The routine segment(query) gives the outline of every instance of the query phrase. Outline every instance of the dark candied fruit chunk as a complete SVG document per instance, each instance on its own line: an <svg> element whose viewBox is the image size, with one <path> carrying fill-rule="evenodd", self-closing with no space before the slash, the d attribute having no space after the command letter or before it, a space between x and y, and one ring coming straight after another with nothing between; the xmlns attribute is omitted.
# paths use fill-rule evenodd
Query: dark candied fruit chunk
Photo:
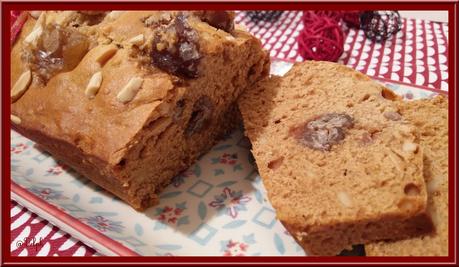
<svg viewBox="0 0 459 267"><path fill-rule="evenodd" d="M194 103L192 113L185 130L185 135L190 136L196 133L198 133L205 129L209 124L212 117L212 113L214 108L214 106L210 98L206 96L203 96Z"/></svg>
<svg viewBox="0 0 459 267"><path fill-rule="evenodd" d="M165 71L184 78L198 78L198 66L201 56L199 52L199 46L198 42L199 38L198 33L188 24L188 15L184 13L178 13L177 16L166 26L157 29L153 43L151 55L153 65Z"/></svg>
<svg viewBox="0 0 459 267"><path fill-rule="evenodd" d="M87 52L90 44L88 37L71 28L63 28L58 25L48 24L44 29L35 46L30 45L25 47L24 54L25 60L31 64L31 68L35 72L46 82L53 76L61 72L69 71L76 67Z"/></svg>
<svg viewBox="0 0 459 267"><path fill-rule="evenodd" d="M352 117L343 113L327 113L316 118L299 127L292 129L292 133L300 142L308 147L316 150L329 151L334 144L337 144L345 138L345 130L353 127L354 123Z"/></svg>

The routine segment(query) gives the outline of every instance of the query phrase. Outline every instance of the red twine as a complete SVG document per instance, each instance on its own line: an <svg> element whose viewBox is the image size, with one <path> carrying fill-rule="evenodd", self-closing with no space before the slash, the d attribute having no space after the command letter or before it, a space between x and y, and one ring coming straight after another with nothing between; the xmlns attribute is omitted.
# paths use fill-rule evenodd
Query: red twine
<svg viewBox="0 0 459 267"><path fill-rule="evenodd" d="M337 19L337 17L342 15L336 15L331 18L326 16L321 16L314 12L304 12L303 17L304 28L298 37L298 43L299 49L298 51L303 58L308 60L329 61L337 61L343 52L344 42L344 35Z"/></svg>
<svg viewBox="0 0 459 267"><path fill-rule="evenodd" d="M304 10L302 19L304 24L307 25L314 22L319 17L327 17L334 21L338 24L341 20L343 15L343 12L339 11L327 10L316 10L314 11L305 11Z"/></svg>

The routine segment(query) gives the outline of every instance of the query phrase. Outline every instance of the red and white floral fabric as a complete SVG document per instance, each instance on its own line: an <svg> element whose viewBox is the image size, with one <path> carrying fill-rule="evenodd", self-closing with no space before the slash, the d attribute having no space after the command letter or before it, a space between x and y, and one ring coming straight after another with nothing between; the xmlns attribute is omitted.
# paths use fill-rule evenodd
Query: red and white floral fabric
<svg viewBox="0 0 459 267"><path fill-rule="evenodd" d="M344 52L338 62L345 64L371 76L383 78L400 82L444 90L448 90L448 24L416 19L409 19L403 18L403 29L389 40L380 43L374 42L366 38L362 30L354 29L346 29L346 40L344 46ZM304 61L299 54L296 39L303 28L301 20L302 11L285 11L278 20L270 22L252 22L249 17L245 16L245 12L239 12L236 21L243 24L256 36L261 40L265 48L269 50L271 56L276 58L297 61Z"/></svg>

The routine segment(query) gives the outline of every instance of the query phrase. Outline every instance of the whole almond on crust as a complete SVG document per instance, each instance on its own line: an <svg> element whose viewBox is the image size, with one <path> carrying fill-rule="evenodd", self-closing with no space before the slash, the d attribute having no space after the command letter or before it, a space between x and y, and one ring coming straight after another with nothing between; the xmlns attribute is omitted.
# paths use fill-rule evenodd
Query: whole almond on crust
<svg viewBox="0 0 459 267"><path fill-rule="evenodd" d="M24 42L32 44L34 46L36 46L38 39L41 35L43 33L43 29L45 25L46 21L46 12L41 12L32 30L29 34L24 40Z"/></svg>
<svg viewBox="0 0 459 267"><path fill-rule="evenodd" d="M40 26L32 31L24 40L24 42L29 43L35 46L39 37L40 37L43 32L43 28Z"/></svg>
<svg viewBox="0 0 459 267"><path fill-rule="evenodd" d="M90 79L86 88L85 93L86 96L91 99L94 98L98 91L101 85L102 81L102 72L100 71L95 73L94 73Z"/></svg>
<svg viewBox="0 0 459 267"><path fill-rule="evenodd" d="M140 89L143 83L143 79L139 77L135 77L130 79L128 83L121 89L117 96L117 100L122 103L126 103L132 100Z"/></svg>
<svg viewBox="0 0 459 267"><path fill-rule="evenodd" d="M21 119L20 118L16 116L11 114L10 116L11 120L14 124L19 124L21 123Z"/></svg>
<svg viewBox="0 0 459 267"><path fill-rule="evenodd" d="M111 44L112 45L107 45L102 48L100 48L95 57L96 61L97 62L102 66L112 57L114 56L117 51L118 50L116 46Z"/></svg>
<svg viewBox="0 0 459 267"><path fill-rule="evenodd" d="M144 40L144 36L143 34L139 34L139 35L133 37L128 41L130 44L139 46L143 44L145 42Z"/></svg>
<svg viewBox="0 0 459 267"><path fill-rule="evenodd" d="M28 88L29 87L32 80L32 74L31 70L27 70L20 76L11 90L11 98L13 103L19 99L25 92Z"/></svg>

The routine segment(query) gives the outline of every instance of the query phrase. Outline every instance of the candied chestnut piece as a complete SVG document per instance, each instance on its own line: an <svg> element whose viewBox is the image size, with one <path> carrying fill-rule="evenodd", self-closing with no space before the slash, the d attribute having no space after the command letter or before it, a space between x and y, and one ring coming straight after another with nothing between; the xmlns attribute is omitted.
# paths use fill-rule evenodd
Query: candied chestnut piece
<svg viewBox="0 0 459 267"><path fill-rule="evenodd" d="M48 24L43 30L43 32L37 41L36 46L26 46L24 53L25 60L29 62L33 71L35 72L46 82L53 76L60 72L69 71L76 67L88 50L89 46L89 40L86 36L75 30L70 28L63 28L58 25Z"/></svg>
<svg viewBox="0 0 459 267"><path fill-rule="evenodd" d="M210 98L206 96L203 96L194 103L192 113L185 130L185 135L190 136L196 133L198 133L205 129L208 125L212 116L212 111L213 113L214 106Z"/></svg>
<svg viewBox="0 0 459 267"><path fill-rule="evenodd" d="M218 29L228 32L232 31L234 28L234 24L235 12L231 11L211 10L207 11L193 11L193 14L201 19L201 20Z"/></svg>
<svg viewBox="0 0 459 267"><path fill-rule="evenodd" d="M155 36L151 53L152 63L154 65L160 69L178 76L188 78L198 78L198 66L200 58L199 47L198 41L199 37L196 31L188 24L188 17L185 13L180 13L165 27L160 27Z"/></svg>
<svg viewBox="0 0 459 267"><path fill-rule="evenodd" d="M297 139L303 144L310 148L325 151L329 151L333 145L338 143L345 138L345 130L353 127L354 123L352 117L343 113L327 113L307 122L306 124L292 130L292 132Z"/></svg>

